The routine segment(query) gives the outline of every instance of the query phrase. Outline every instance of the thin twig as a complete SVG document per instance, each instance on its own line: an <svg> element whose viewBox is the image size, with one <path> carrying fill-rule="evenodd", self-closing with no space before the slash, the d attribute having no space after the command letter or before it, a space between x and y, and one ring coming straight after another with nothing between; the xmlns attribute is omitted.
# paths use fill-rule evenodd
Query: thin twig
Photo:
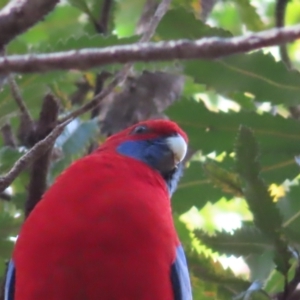
<svg viewBox="0 0 300 300"><path fill-rule="evenodd" d="M15 148L17 144L15 138L10 124L8 123L7 123L3 125L0 130L2 135L4 144L5 146L9 146L13 148Z"/></svg>
<svg viewBox="0 0 300 300"><path fill-rule="evenodd" d="M36 72L47 72L55 70L65 70L72 69L85 70L91 68L117 63L125 63L143 61L143 62L158 61L168 61L178 59L182 60L195 59L214 59L239 53L244 53L265 47L277 45L293 41L300 38L300 25L278 29L273 29L238 37L228 38L210 37L197 40L185 40L169 41L154 43L140 43L132 45L125 45L102 48L95 48L45 54L16 55L0 58L0 73L11 72L27 73Z"/></svg>
<svg viewBox="0 0 300 300"><path fill-rule="evenodd" d="M168 10L171 2L171 0L162 0L160 4L158 6L153 16L150 20L150 22L145 31L139 42L140 43L142 43L150 41L150 40L154 34L159 23Z"/></svg>
<svg viewBox="0 0 300 300"><path fill-rule="evenodd" d="M56 126L50 134L44 139L37 143L25 154L17 161L9 172L5 176L0 177L0 192L6 189L13 181L22 171L26 167L47 150L54 143L55 139L59 136L69 122L70 122L69 120Z"/></svg>
<svg viewBox="0 0 300 300"><path fill-rule="evenodd" d="M93 98L90 102L76 110L60 120L60 122L65 122L66 120L70 120L75 118L84 113L98 106L103 99L109 95L118 84L124 81L127 77L128 73L132 66L132 64L126 64L115 76L112 80L109 85ZM155 17L150 21L149 26L141 38L139 43L145 42L151 39L159 23L163 16L167 11L171 0L163 0L158 7L155 13ZM1 72L1 66L0 69Z"/></svg>
<svg viewBox="0 0 300 300"><path fill-rule="evenodd" d="M124 77L123 73L119 72L108 85L105 89L104 89L89 102L76 110L70 113L66 116L60 119L59 122L60 124L66 122L66 121L74 119L80 115L93 109L106 97L110 94L117 85L122 81ZM124 70L125 72L128 70Z"/></svg>
<svg viewBox="0 0 300 300"><path fill-rule="evenodd" d="M21 93L17 84L14 78L10 73L8 76L9 87L10 86L11 93L17 104L21 113L22 117L27 124L27 125L29 128L33 128L34 124L30 114L22 97Z"/></svg>
<svg viewBox="0 0 300 300"><path fill-rule="evenodd" d="M98 33L106 35L108 30L109 24L109 18L111 14L111 10L113 2L113 0L104 0L102 6L99 20L94 23L95 27Z"/></svg>
<svg viewBox="0 0 300 300"><path fill-rule="evenodd" d="M279 28L283 28L285 25L285 16L287 5L289 0L277 0L276 3L275 12L275 16L276 26ZM292 65L289 57L286 44L283 44L279 46L280 51L280 55L282 60L290 70L292 66Z"/></svg>

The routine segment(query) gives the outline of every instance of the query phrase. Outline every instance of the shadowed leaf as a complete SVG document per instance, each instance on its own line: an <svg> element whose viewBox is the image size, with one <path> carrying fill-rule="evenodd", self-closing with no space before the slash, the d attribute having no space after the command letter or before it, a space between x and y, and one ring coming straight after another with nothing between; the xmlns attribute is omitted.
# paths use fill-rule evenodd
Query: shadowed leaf
<svg viewBox="0 0 300 300"><path fill-rule="evenodd" d="M238 174L227 170L220 167L215 163L208 161L203 164L203 167L206 174L212 183L214 185L222 190L223 192L231 194L238 197L242 197L243 193L241 185L241 181Z"/></svg>
<svg viewBox="0 0 300 300"><path fill-rule="evenodd" d="M272 240L275 248L275 254L274 261L277 265L277 269L282 273L286 275L290 267L289 261L291 257L285 237L281 233L281 228L283 220L279 210L276 206L268 190L260 176L260 167L258 159L259 152L257 143L252 131L248 128L241 125L236 142L236 168L244 182L243 192L250 209L253 215L255 224L262 232L264 234Z"/></svg>

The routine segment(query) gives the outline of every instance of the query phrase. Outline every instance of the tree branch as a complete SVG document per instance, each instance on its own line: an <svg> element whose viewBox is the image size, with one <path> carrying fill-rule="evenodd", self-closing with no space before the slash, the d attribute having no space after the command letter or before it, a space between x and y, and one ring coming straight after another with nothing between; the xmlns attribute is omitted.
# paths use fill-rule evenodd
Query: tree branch
<svg viewBox="0 0 300 300"><path fill-rule="evenodd" d="M47 177L52 150L53 142L40 156L35 159L31 166L30 179L27 198L25 204L25 217L29 217L28 216L35 206L41 199L47 187ZM44 98L39 118L34 135L36 142L37 142L45 138L51 131L55 127L59 110L58 102L52 94L47 94Z"/></svg>
<svg viewBox="0 0 300 300"><path fill-rule="evenodd" d="M7 74L8 83L10 87L11 93L20 111L20 121L18 131L18 135L17 135L21 143L22 143L26 146L27 146L31 143L29 143L30 137L32 132L34 132L35 125L33 119L32 119L29 111L26 106L25 102L22 97L21 92L12 74Z"/></svg>
<svg viewBox="0 0 300 300"><path fill-rule="evenodd" d="M98 33L106 35L108 30L109 20L113 3L113 1L111 0L104 0L102 6L101 12L100 15L99 20L94 23L95 27Z"/></svg>
<svg viewBox="0 0 300 300"><path fill-rule="evenodd" d="M139 43L131 45L127 45L108 47L99 49L95 48L45 54L27 55L14 55L0 58L0 73L9 72L29 73L32 72L47 72L55 70L64 70L73 69L84 70L105 65L116 63L125 63L141 61L145 62L156 61L164 61L178 59L182 60L191 59L214 59L239 53L242 53L266 47L290 42L300 37L300 25L288 27L290 28L273 29L238 37L228 38L210 37L212 38L203 38L195 41L187 40L167 41L155 43Z"/></svg>
<svg viewBox="0 0 300 300"><path fill-rule="evenodd" d="M276 1L275 12L275 18L276 26L279 28L285 27L285 17L287 5L289 0L278 0ZM291 69L292 65L289 57L286 44L283 44L279 46L280 51L280 55L282 60L286 65L287 67Z"/></svg>
<svg viewBox="0 0 300 300"><path fill-rule="evenodd" d="M150 40L154 34L157 27L159 23L168 10L169 6L170 6L171 0L162 0L162 1L158 6L145 31L142 37L139 42L139 43L143 43L149 41L151 41Z"/></svg>
<svg viewBox="0 0 300 300"><path fill-rule="evenodd" d="M10 73L8 76L8 82L10 87L11 93L16 102L17 106L18 105L21 115L21 117L26 124L28 128L32 129L34 126L33 121L30 114L29 110L28 110L24 101L22 97L21 93L17 84L14 78Z"/></svg>
<svg viewBox="0 0 300 300"><path fill-rule="evenodd" d="M45 138L39 142L35 144L32 148L17 161L9 172L5 175L0 178L0 192L6 189L21 172L27 166L31 163L51 147L57 137L60 135L64 128L70 121L67 121L56 126L50 134Z"/></svg>
<svg viewBox="0 0 300 300"><path fill-rule="evenodd" d="M58 0L11 0L0 12L0 26L1 30L0 35L0 47L2 47L8 43L18 35L24 32L34 25L38 22L42 20L44 16L54 9L55 5L60 1Z"/></svg>
<svg viewBox="0 0 300 300"><path fill-rule="evenodd" d="M108 86L104 89L98 94L89 102L78 109L67 115L67 116L60 120L60 122L64 122L75 118L84 113L95 108L100 104L101 100L108 96L119 83L125 80L131 67L131 64L126 64L115 76L111 81ZM146 42L151 39L160 21L168 9L169 5L171 1L169 0L162 0L157 9L154 15L156 16L151 20L148 26L145 30L143 35L138 43ZM1 61L0 63L0 73L1 71ZM129 45L131 46L126 46L131 48L133 46Z"/></svg>
<svg viewBox="0 0 300 300"><path fill-rule="evenodd" d="M9 146L13 148L16 148L17 143L16 142L11 126L9 123L5 123L0 129L2 135L3 141L5 146Z"/></svg>

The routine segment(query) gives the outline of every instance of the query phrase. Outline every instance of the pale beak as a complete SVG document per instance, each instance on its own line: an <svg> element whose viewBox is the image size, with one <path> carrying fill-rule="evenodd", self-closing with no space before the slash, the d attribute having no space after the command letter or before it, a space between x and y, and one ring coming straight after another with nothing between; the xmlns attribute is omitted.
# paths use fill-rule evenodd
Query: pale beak
<svg viewBox="0 0 300 300"><path fill-rule="evenodd" d="M183 137L180 135L175 135L177 136L173 136L166 138L166 142L171 151L173 152L174 156L175 165L179 164L184 158L186 154L187 150L187 144Z"/></svg>

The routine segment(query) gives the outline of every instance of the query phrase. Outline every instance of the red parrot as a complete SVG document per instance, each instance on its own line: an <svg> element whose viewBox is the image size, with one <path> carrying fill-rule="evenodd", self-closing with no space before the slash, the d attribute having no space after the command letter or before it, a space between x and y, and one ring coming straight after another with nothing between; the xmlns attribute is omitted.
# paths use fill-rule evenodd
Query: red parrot
<svg viewBox="0 0 300 300"><path fill-rule="evenodd" d="M184 253L174 227L171 210L170 198L176 187L181 174L182 162L187 150L187 136L174 122L163 120L152 120L137 124L111 137L93 153L75 162L61 174L36 206L22 226L8 269L5 290L5 300L151 300L192 300L191 288L187 265Z"/></svg>

